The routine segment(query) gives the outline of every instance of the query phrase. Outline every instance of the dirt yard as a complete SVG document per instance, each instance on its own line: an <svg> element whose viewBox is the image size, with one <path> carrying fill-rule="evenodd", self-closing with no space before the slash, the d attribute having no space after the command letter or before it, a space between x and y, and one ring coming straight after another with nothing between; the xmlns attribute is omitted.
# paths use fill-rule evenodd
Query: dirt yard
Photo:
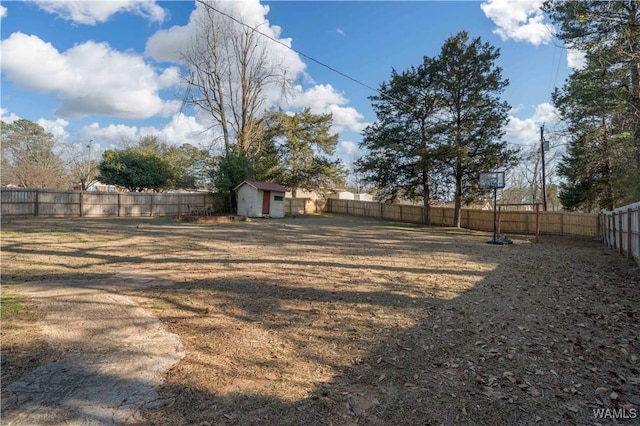
<svg viewBox="0 0 640 426"><path fill-rule="evenodd" d="M92 352L96 358L126 366L130 360L156 356L165 361L119 372L100 367L104 379L126 375L113 383L141 383L151 397L120 403L126 410L109 413L111 423L174 425L374 425L637 424L640 412L640 268L590 240L543 236L538 244L527 237L510 236L513 246L490 246L488 233L424 227L339 216L312 217L212 224L174 222L169 218L11 220L2 222L2 416L22 425L20 416L34 407L43 423L56 417L67 402L59 395L37 400L38 388L24 388L45 375L67 374L52 365L73 366L77 358ZM75 406L62 417L67 424L104 424L110 400L74 399ZM149 332L164 343L155 346L130 335ZM111 309L84 308L84 317L74 316L79 306L98 306L108 296ZM62 308L54 290L59 288L71 303ZM98 404L88 418L86 404Z"/></svg>

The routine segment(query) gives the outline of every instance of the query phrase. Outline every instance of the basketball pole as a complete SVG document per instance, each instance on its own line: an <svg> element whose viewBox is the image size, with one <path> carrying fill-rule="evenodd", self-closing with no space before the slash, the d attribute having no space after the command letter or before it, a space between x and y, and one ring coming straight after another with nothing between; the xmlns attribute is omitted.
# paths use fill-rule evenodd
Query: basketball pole
<svg viewBox="0 0 640 426"><path fill-rule="evenodd" d="M495 186L493 189L494 194L493 213L493 242L495 245L497 238L496 232L497 222L497 189Z"/></svg>

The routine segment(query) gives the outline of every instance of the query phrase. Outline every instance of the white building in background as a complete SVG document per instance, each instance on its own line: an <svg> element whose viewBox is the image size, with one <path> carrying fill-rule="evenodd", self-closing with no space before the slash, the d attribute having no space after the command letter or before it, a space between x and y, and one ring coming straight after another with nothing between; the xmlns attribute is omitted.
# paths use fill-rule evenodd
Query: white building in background
<svg viewBox="0 0 640 426"><path fill-rule="evenodd" d="M348 191L339 191L328 195L329 200L330 199L347 200L354 200L356 195Z"/></svg>
<svg viewBox="0 0 640 426"><path fill-rule="evenodd" d="M361 201L369 201L369 202L373 201L373 196L367 193L357 193L359 194L354 194L354 200Z"/></svg>

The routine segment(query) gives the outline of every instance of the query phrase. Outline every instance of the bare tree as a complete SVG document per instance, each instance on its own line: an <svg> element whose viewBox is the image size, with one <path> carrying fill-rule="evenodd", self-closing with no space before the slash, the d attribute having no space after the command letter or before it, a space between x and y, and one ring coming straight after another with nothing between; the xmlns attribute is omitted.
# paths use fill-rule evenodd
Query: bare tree
<svg viewBox="0 0 640 426"><path fill-rule="evenodd" d="M92 151L92 140L91 140L85 145L79 144L81 143L71 145L68 150L68 162L67 162L70 174L74 184L78 184L81 190L85 191L92 185L97 182L97 178L99 173L99 161L93 158Z"/></svg>
<svg viewBox="0 0 640 426"><path fill-rule="evenodd" d="M537 143L530 146L521 153L521 160L519 166L510 172L508 176L508 184L506 189L501 192L501 203L516 203L529 204L542 202L542 157L540 151L540 147ZM561 154L557 147L552 147L551 151L547 152L545 160L546 174L546 182L547 200L550 210L558 210L560 206L557 194L557 178L556 174L557 170L557 164Z"/></svg>
<svg viewBox="0 0 640 426"><path fill-rule="evenodd" d="M267 40L254 29L241 23L238 19L232 17L221 9L222 3L197 0L203 6L195 22L196 29L188 45L181 54L191 73L187 78L188 89L185 98L185 103L210 114L214 124L220 128L226 155L234 148L239 154L251 156L261 132L261 116L265 108L266 93L273 87L280 87L283 94L291 85L286 70L269 55L265 44Z"/></svg>

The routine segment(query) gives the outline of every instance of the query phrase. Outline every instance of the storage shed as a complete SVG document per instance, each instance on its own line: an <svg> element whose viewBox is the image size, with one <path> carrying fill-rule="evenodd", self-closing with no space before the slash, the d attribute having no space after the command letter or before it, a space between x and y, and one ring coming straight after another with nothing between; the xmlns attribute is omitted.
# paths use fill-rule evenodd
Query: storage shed
<svg viewBox="0 0 640 426"><path fill-rule="evenodd" d="M285 196L286 188L278 184L247 179L245 180L235 188L237 198L238 214L247 217L260 217L285 218Z"/></svg>

